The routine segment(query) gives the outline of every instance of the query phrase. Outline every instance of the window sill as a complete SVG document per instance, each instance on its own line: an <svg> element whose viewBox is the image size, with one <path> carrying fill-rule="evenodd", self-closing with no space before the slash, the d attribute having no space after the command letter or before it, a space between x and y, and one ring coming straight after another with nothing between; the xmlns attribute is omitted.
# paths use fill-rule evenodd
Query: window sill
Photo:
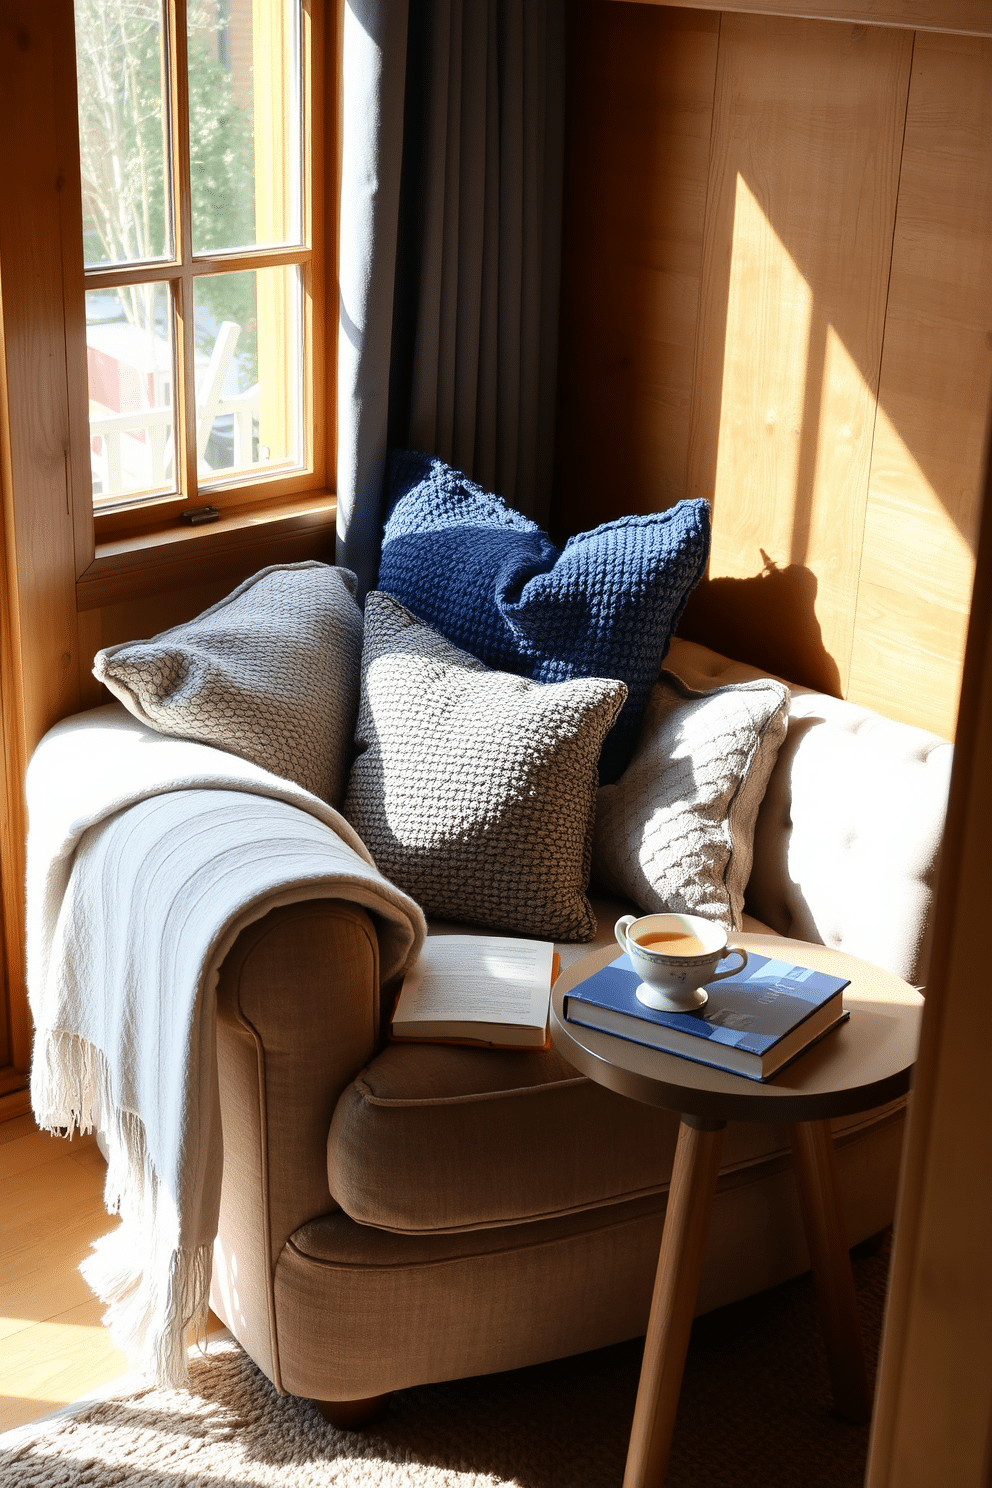
<svg viewBox="0 0 992 1488"><path fill-rule="evenodd" d="M151 593L182 588L215 579L230 578L233 584L271 563L290 562L316 557L333 563L337 497L325 490L260 508L231 510L212 523L193 527L177 524L128 537L97 541L94 560L76 581L77 610L89 610L138 599Z"/></svg>

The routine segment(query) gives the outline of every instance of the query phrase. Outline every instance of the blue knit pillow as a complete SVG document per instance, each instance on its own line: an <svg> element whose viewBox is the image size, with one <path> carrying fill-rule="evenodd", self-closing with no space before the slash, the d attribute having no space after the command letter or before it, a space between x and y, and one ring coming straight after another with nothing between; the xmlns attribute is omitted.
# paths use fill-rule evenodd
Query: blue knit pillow
<svg viewBox="0 0 992 1488"><path fill-rule="evenodd" d="M377 585L452 641L493 668L549 683L590 676L620 679L628 686L628 699L604 744L600 760L600 783L616 781L630 760L647 701L690 591L703 573L709 549L709 506L705 500L686 500L661 513L625 517L569 539L560 551L537 525L433 456L402 450L391 457L388 516Z"/></svg>

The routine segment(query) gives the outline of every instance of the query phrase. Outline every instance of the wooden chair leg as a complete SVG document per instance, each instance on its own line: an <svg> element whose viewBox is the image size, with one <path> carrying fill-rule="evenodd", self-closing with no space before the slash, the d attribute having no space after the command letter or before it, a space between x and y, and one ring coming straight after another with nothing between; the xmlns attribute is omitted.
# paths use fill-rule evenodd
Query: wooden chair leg
<svg viewBox="0 0 992 1488"><path fill-rule="evenodd" d="M697 1119L683 1117L680 1127L626 1465L624 1488L660 1488L665 1475L697 1297L719 1167L725 1123L689 1124Z"/></svg>
<svg viewBox="0 0 992 1488"><path fill-rule="evenodd" d="M825 1120L792 1124L789 1129L798 1189L824 1332L836 1412L851 1422L862 1422L871 1418L872 1396L867 1374L839 1186L835 1149L829 1125Z"/></svg>
<svg viewBox="0 0 992 1488"><path fill-rule="evenodd" d="M328 1423L340 1429L352 1431L358 1431L378 1421L385 1414L392 1396L390 1392L378 1396L355 1400L337 1401L312 1400L313 1404Z"/></svg>

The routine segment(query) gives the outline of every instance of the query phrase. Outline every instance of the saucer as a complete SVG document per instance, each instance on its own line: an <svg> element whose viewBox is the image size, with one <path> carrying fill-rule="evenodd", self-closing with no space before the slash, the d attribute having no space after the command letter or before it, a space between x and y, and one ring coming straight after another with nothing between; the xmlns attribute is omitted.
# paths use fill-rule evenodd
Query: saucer
<svg viewBox="0 0 992 1488"><path fill-rule="evenodd" d="M708 994L703 987L666 992L652 986L645 982L641 982L636 989L636 995L639 1001L646 1006L655 1010L674 1012L693 1012L705 1005L708 1000Z"/></svg>

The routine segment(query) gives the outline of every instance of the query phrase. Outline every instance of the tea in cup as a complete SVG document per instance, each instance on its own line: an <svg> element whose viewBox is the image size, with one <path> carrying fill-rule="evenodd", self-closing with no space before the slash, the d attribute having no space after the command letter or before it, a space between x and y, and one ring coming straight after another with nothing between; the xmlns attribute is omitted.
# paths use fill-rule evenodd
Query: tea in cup
<svg viewBox="0 0 992 1488"><path fill-rule="evenodd" d="M724 979L740 972L747 963L747 953L742 947L728 947L726 930L719 924L698 916L674 913L658 913L637 917L628 914L617 921L615 931L617 941L642 979L635 995L647 1007L668 1011L692 1011L704 1005L708 997L703 984ZM717 973L717 966L728 953L741 959L736 964Z"/></svg>

